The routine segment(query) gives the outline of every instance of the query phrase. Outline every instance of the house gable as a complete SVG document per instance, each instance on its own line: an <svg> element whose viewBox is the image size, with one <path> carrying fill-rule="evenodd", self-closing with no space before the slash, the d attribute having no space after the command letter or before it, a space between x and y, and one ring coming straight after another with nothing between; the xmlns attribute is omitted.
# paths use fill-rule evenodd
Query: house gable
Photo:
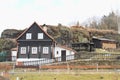
<svg viewBox="0 0 120 80"><path fill-rule="evenodd" d="M48 59L52 58L52 53L53 55L51 47L54 46L54 42L55 42L53 38L46 32L43 30L43 28L36 23L35 22L27 29L17 38L18 48L18 52L17 57L20 58L50 58Z"/></svg>
<svg viewBox="0 0 120 80"><path fill-rule="evenodd" d="M43 30L41 26L39 26L35 21L31 26L22 33L17 39L17 41L23 41L21 40L26 41L32 41L30 40L36 41L34 40L41 41L45 40L48 41L54 41L54 40L48 33ZM31 39L26 39L27 36L32 36L31 37ZM38 39L38 35L42 37L40 37ZM30 33L32 35L29 35ZM42 38L43 38L43 39L42 40ZM27 34L28 34L28 35L27 35Z"/></svg>

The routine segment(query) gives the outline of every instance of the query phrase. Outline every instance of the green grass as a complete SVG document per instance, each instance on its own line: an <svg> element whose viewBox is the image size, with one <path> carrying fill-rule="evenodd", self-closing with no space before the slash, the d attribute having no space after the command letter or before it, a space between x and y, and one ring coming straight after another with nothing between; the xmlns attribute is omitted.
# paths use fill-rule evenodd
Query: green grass
<svg viewBox="0 0 120 80"><path fill-rule="evenodd" d="M110 51L103 49L96 48L95 51L97 53L107 54L105 53L114 54L120 54L120 51L115 50L117 51Z"/></svg>
<svg viewBox="0 0 120 80"><path fill-rule="evenodd" d="M54 73L42 72L40 73L24 73L20 74L22 73L12 75L10 76L10 80L16 80L16 77L19 77L20 79L21 80L120 80L120 74L118 73L113 73L115 72L111 73L96 73L95 75L93 71L93 74L89 73L81 74L82 73L77 74L79 73L75 74L77 73L73 74L69 74L61 73Z"/></svg>
<svg viewBox="0 0 120 80"><path fill-rule="evenodd" d="M95 49L95 52L100 53L110 53L110 52L104 49Z"/></svg>

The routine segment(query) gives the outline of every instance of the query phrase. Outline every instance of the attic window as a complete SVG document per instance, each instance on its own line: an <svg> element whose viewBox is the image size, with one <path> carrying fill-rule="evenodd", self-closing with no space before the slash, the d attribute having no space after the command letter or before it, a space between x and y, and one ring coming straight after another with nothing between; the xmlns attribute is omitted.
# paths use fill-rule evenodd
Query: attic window
<svg viewBox="0 0 120 80"><path fill-rule="evenodd" d="M26 39L31 39L32 37L32 33L26 33Z"/></svg>
<svg viewBox="0 0 120 80"><path fill-rule="evenodd" d="M38 33L38 39L43 39L43 33Z"/></svg>

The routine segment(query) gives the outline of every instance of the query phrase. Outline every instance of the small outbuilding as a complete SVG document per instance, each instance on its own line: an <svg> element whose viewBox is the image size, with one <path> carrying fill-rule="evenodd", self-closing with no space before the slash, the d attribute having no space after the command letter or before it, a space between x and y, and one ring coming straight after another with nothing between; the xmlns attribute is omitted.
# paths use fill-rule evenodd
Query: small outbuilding
<svg viewBox="0 0 120 80"><path fill-rule="evenodd" d="M90 42L83 42L81 43L73 43L72 46L73 49L79 52L80 51L90 51L88 52L94 51L94 43Z"/></svg>
<svg viewBox="0 0 120 80"><path fill-rule="evenodd" d="M55 50L54 55L55 59L59 61L63 61L70 60L74 59L75 56L74 56L76 52L77 51L75 51L72 49L65 46L60 45L56 45L55 48L54 52Z"/></svg>
<svg viewBox="0 0 120 80"><path fill-rule="evenodd" d="M11 59L12 61L16 61L17 57L17 48L12 48L11 51Z"/></svg>
<svg viewBox="0 0 120 80"><path fill-rule="evenodd" d="M112 39L101 38L93 37L92 40L94 44L95 49L96 48L109 49L116 49L116 45L117 45L116 41Z"/></svg>

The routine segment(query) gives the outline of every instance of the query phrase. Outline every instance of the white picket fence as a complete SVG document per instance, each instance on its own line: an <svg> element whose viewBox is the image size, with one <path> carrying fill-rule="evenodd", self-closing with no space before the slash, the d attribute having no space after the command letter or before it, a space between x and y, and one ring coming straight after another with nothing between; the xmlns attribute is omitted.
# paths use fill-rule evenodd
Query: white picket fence
<svg viewBox="0 0 120 80"><path fill-rule="evenodd" d="M21 62L22 62L22 65L27 66L36 66L41 65L50 64L56 62L61 62L62 61L62 57L57 57L53 59L44 58L36 59L30 59L32 58L26 59L19 59L16 61ZM74 57L74 55L68 55L70 56L66 56L66 60L65 61L76 59Z"/></svg>

